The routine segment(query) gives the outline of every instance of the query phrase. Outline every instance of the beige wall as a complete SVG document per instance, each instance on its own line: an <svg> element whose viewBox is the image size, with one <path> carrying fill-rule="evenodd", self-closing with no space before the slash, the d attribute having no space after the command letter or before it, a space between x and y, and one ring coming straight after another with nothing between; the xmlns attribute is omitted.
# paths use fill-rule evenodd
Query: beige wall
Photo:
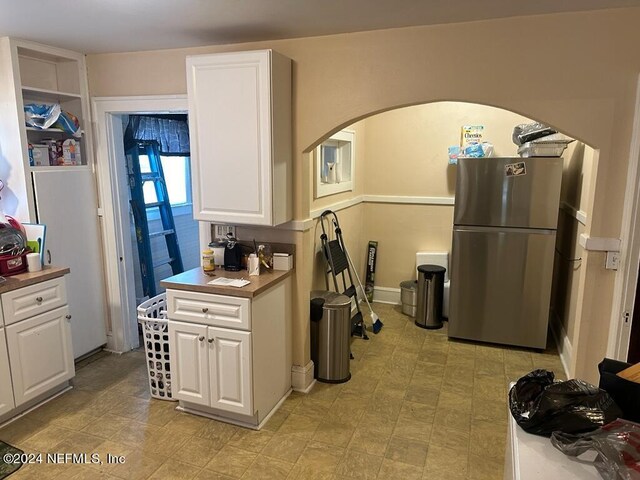
<svg viewBox="0 0 640 480"><path fill-rule="evenodd" d="M488 106L461 102L438 102L393 110L370 117L364 121L366 128L366 193L373 195L393 195L450 197L454 195L456 166L448 165L447 147L460 143L460 130L462 125L484 125L484 140L494 144L496 156L516 156L517 148L513 143L511 137L514 126L523 123L531 123L530 119L508 111Z"/></svg>
<svg viewBox="0 0 640 480"><path fill-rule="evenodd" d="M441 100L458 100L497 106L546 122L600 150L593 199L593 211L588 211L587 231L591 236L619 237L636 86L640 62L636 49L640 41L640 8L526 17L437 26L404 28L351 34L268 42L150 52L92 55L88 59L90 90L93 96L106 96L186 93L184 58L188 54L261 48L273 48L293 59L294 145L294 213L297 220L307 219L310 207L308 151L330 133L373 113L401 106ZM610 317L614 275L603 269L602 254L585 252L584 286L578 294L578 302L582 307L581 324L574 347L578 353L571 372L591 380L606 349L606 331ZM298 318L294 330L294 362L302 365L308 358L308 347L304 346L308 328L308 290L311 286L311 273L305 270L298 273ZM313 256L311 231L295 234L300 247L298 265L309 265ZM544 68L538 68L529 61L530 56L544 59ZM473 55L468 54L471 44Z"/></svg>

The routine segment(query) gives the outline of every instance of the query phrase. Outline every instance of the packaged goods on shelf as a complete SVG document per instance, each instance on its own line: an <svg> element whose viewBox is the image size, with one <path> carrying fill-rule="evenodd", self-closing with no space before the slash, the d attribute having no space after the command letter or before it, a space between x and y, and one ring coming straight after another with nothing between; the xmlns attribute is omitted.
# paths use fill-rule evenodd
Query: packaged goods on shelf
<svg viewBox="0 0 640 480"><path fill-rule="evenodd" d="M80 129L80 125L79 120L76 116L69 112L62 110L59 104L24 104L25 122L27 126L41 130L56 129L70 134L76 137L80 137L82 133Z"/></svg>

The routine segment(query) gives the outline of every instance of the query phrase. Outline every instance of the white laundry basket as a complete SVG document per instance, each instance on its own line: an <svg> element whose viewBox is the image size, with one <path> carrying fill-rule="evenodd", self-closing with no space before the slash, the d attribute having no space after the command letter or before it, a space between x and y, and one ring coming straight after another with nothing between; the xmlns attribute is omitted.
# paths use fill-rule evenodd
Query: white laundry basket
<svg viewBox="0 0 640 480"><path fill-rule="evenodd" d="M151 396L158 399L167 400L173 400L171 390L170 355L169 349L168 326L166 315L166 294L162 293L143 302L137 307L138 320L142 327L150 389Z"/></svg>

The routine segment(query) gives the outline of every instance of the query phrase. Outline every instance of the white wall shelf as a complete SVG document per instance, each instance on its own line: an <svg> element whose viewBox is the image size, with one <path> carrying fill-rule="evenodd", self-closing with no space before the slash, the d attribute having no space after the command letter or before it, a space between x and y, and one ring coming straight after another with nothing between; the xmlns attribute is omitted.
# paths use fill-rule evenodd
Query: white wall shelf
<svg viewBox="0 0 640 480"><path fill-rule="evenodd" d="M44 134L55 134L66 135L70 137L74 136L69 133L62 130L54 129L41 129L33 127L26 127L26 131L29 132L36 132ZM84 130L80 130L81 135L84 135Z"/></svg>
<svg viewBox="0 0 640 480"><path fill-rule="evenodd" d="M26 86L22 86L22 91L24 96L34 100L40 99L46 102L58 102L68 100L81 99L82 97L80 94L44 89Z"/></svg>

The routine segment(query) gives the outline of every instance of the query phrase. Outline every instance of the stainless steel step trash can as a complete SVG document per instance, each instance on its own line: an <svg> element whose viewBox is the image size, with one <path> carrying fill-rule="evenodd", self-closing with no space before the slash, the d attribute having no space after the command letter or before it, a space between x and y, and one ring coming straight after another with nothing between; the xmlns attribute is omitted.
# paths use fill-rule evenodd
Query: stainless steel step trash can
<svg viewBox="0 0 640 480"><path fill-rule="evenodd" d="M416 317L417 303L417 280L408 280L400 283L401 293L401 299L402 313L415 318Z"/></svg>
<svg viewBox="0 0 640 480"><path fill-rule="evenodd" d="M350 370L351 312L351 298L335 292L325 291L311 291L310 315L311 323L311 358L314 363L314 377L319 381L327 383L342 383L348 381L351 377Z"/></svg>
<svg viewBox="0 0 640 480"><path fill-rule="evenodd" d="M417 308L415 324L421 328L434 329L438 329L442 327L442 311L445 268L440 266L427 264L417 266L418 274Z"/></svg>

